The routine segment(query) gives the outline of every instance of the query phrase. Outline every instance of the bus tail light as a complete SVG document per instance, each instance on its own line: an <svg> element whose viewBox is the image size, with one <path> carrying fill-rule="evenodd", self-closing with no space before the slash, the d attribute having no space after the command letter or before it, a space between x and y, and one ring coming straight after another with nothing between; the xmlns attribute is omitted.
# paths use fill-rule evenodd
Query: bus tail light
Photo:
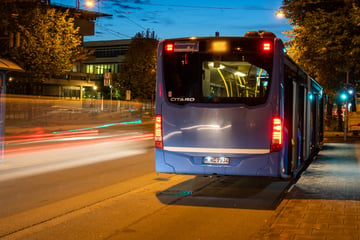
<svg viewBox="0 0 360 240"><path fill-rule="evenodd" d="M163 149L163 142L162 125L162 116L160 115L156 115L155 118L155 148Z"/></svg>
<svg viewBox="0 0 360 240"><path fill-rule="evenodd" d="M167 43L165 46L165 51L169 52L173 52L174 50L174 44L172 43Z"/></svg>
<svg viewBox="0 0 360 240"><path fill-rule="evenodd" d="M267 42L263 43L263 50L266 51L270 51L271 49L271 43Z"/></svg>
<svg viewBox="0 0 360 240"><path fill-rule="evenodd" d="M274 119L273 117L272 128L271 139L270 152L273 152L280 151L282 147L283 143L282 134L283 136L283 131L281 118L277 117L275 117Z"/></svg>

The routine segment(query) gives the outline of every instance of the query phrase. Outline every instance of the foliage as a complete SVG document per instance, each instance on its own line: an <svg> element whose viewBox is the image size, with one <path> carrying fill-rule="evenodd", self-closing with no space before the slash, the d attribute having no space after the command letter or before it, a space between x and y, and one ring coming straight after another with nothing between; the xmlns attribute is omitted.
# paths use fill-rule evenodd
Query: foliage
<svg viewBox="0 0 360 240"><path fill-rule="evenodd" d="M354 74L359 72L359 64L357 60L360 56L360 19L359 15L360 11L358 6L350 1L332 1L328 2L317 0L284 0L282 8L287 18L290 19L293 26L293 30L287 33L292 38L287 44L289 47L288 52L301 66L313 76L329 91L338 89L344 85L345 77L347 72Z"/></svg>
<svg viewBox="0 0 360 240"><path fill-rule="evenodd" d="M155 36L155 33L147 30L147 32L137 33L132 39L125 57L124 63L121 66L119 77L115 81L115 88L119 89L124 97L126 90L131 90L131 98L134 99L149 100L153 98L155 91L156 69L156 57L158 41Z"/></svg>
<svg viewBox="0 0 360 240"><path fill-rule="evenodd" d="M14 9L11 15L16 17L9 17L4 20L2 24L7 24L15 27L12 29L8 27L9 30L20 33L20 45L11 48L7 55L13 60L23 67L30 76L35 80L41 80L45 77L53 74L57 74L72 70L74 62L84 58L87 54L85 50L81 47L81 37L78 33L78 28L75 28L73 18L69 16L69 12L57 10L50 8L43 8L39 7L27 9Z"/></svg>

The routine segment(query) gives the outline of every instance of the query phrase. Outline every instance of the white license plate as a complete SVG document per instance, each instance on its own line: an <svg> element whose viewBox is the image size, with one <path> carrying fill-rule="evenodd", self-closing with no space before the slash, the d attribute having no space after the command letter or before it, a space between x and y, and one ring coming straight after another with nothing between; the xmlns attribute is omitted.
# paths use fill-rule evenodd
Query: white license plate
<svg viewBox="0 0 360 240"><path fill-rule="evenodd" d="M230 162L230 158L226 157L204 157L203 162L203 164L211 164L224 165L228 165Z"/></svg>

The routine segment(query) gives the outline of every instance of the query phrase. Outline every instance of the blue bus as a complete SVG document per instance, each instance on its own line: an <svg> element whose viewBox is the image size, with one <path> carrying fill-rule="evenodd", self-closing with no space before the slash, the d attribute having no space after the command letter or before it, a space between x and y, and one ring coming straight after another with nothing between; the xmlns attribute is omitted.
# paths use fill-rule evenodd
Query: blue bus
<svg viewBox="0 0 360 240"><path fill-rule="evenodd" d="M294 177L308 163L321 147L323 139L323 121L324 99L323 88L302 69L287 55L282 41L270 32L247 32L244 37L221 37L217 34L213 37L167 39L160 41L158 48L157 65L155 120L155 163L157 172L180 174L213 175L266 176L286 178Z"/></svg>

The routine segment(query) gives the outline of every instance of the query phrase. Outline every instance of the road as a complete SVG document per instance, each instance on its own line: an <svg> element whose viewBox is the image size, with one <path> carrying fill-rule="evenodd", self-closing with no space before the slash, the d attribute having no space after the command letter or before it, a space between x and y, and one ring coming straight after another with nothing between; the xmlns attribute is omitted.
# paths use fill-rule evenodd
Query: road
<svg viewBox="0 0 360 240"><path fill-rule="evenodd" d="M154 169L152 126L147 124L126 128L114 127L101 130L97 134L78 137L58 137L52 140L43 136L36 141L13 141L7 148L5 162L0 165L0 239L156 239L249 239L270 219L289 185L290 182L267 178L235 177L200 177L181 175L157 174Z"/></svg>

